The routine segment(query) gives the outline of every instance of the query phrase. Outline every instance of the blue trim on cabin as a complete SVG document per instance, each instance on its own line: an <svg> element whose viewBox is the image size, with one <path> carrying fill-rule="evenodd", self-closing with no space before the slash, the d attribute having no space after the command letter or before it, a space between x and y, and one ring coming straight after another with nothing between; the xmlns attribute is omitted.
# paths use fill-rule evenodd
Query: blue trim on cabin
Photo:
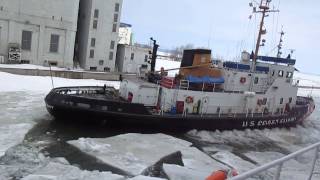
<svg viewBox="0 0 320 180"><path fill-rule="evenodd" d="M223 77L216 78L208 76L198 77L190 75L186 77L186 81L187 79L189 82L190 83L203 84L201 83L216 84L223 84L225 81Z"/></svg>
<svg viewBox="0 0 320 180"><path fill-rule="evenodd" d="M250 71L251 68L250 65L242 64L235 62L224 62L223 65L223 67L233 69L241 70L246 71ZM270 70L269 67L260 66L256 66L256 71L258 72L269 73Z"/></svg>
<svg viewBox="0 0 320 180"><path fill-rule="evenodd" d="M264 56L258 56L258 58L257 59L261 61L268 62L279 63L291 65L295 65L296 61L295 59L283 58L272 57Z"/></svg>

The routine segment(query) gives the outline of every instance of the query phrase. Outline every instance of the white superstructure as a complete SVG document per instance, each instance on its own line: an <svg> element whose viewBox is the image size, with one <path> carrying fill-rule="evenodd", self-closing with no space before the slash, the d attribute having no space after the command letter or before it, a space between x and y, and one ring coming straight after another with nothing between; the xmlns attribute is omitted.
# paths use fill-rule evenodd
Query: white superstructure
<svg viewBox="0 0 320 180"><path fill-rule="evenodd" d="M30 63L40 65L47 65L49 64L64 67L73 67L73 61L75 37L76 36L79 0L14 0L0 0L0 54L4 57L6 62L9 63L8 58L9 50L13 48L20 48L21 53L21 57L17 57L16 60L19 63Z"/></svg>

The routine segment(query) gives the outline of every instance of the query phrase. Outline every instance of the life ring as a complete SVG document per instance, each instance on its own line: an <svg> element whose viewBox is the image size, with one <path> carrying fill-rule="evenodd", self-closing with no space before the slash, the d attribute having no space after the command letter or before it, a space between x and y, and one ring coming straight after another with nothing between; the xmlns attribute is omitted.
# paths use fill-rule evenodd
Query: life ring
<svg viewBox="0 0 320 180"><path fill-rule="evenodd" d="M246 84L246 78L245 77L241 77L240 79L240 83L244 84L245 82Z"/></svg>
<svg viewBox="0 0 320 180"><path fill-rule="evenodd" d="M189 103L193 103L194 100L193 97L190 96L186 97L186 101L185 99L186 103L191 104Z"/></svg>

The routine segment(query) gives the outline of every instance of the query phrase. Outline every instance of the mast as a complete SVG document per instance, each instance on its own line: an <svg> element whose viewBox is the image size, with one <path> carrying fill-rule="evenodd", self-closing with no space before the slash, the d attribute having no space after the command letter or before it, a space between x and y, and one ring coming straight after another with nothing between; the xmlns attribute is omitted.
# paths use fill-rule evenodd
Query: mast
<svg viewBox="0 0 320 180"><path fill-rule="evenodd" d="M280 58L282 54L282 50L281 52L283 39L284 34L285 34L283 30L280 32L280 38L279 43L277 47L278 49L277 54L277 58Z"/></svg>
<svg viewBox="0 0 320 180"><path fill-rule="evenodd" d="M265 45L266 40L261 38L263 37L262 36L266 34L267 32L265 28L264 27L264 22L269 12L279 12L279 10L270 10L270 6L269 8L270 2L273 0L261 0L261 1L258 7L259 8L258 12L256 6L253 6L253 3L250 3L250 6L253 7L253 13L260 13L262 14L260 23L259 28L258 36L256 44L255 49L252 60L252 63L251 72L254 74L256 70L256 65L258 57L260 47ZM252 82L254 77L252 74L251 78L250 87L250 91L252 90L253 82Z"/></svg>

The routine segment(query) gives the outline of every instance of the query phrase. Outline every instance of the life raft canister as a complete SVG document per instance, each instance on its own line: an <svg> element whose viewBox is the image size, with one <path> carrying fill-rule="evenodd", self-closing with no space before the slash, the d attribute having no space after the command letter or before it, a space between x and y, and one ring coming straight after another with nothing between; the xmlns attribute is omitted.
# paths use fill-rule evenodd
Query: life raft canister
<svg viewBox="0 0 320 180"><path fill-rule="evenodd" d="M240 83L244 84L245 82L246 84L246 78L245 77L241 77L240 79Z"/></svg>
<svg viewBox="0 0 320 180"><path fill-rule="evenodd" d="M186 97L185 101L187 102L185 103L191 104L189 103L193 103L194 100L192 96L187 96L189 97Z"/></svg>

